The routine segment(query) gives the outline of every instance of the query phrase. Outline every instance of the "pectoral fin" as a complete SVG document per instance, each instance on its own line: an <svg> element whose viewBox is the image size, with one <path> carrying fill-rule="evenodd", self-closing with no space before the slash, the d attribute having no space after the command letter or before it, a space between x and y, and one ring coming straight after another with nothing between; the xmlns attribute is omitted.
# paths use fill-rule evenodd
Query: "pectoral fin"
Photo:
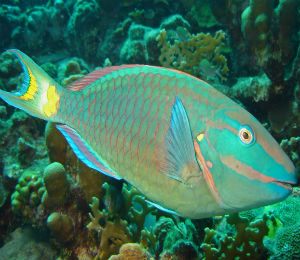
<svg viewBox="0 0 300 260"><path fill-rule="evenodd" d="M175 97L175 101L172 109L172 113L170 122L170 126L167 133L166 140L166 156L163 160L162 165L162 173L169 177L181 182L186 183L193 177L198 177L194 174L201 174L201 170L197 162L195 157L195 153L189 120L183 104L179 97Z"/></svg>

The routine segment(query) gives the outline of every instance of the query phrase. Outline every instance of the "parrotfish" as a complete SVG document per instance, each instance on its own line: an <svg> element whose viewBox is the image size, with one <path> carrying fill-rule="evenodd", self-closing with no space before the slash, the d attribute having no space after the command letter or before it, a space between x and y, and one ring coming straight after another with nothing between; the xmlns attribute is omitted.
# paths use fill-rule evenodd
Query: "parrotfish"
<svg viewBox="0 0 300 260"><path fill-rule="evenodd" d="M292 191L292 185L297 184L297 174L292 162L265 128L248 112L239 105L205 82L195 77L179 71L167 68L143 65L125 65L102 68L94 71L65 88L53 80L33 61L19 50L8 50L19 59L24 71L24 79L20 88L15 94L0 90L0 97L8 103L27 112L33 116L57 123L57 127L64 136L77 156L89 167L117 179L124 179L144 194L149 202L165 211L189 218L202 218L250 209L284 200Z"/></svg>

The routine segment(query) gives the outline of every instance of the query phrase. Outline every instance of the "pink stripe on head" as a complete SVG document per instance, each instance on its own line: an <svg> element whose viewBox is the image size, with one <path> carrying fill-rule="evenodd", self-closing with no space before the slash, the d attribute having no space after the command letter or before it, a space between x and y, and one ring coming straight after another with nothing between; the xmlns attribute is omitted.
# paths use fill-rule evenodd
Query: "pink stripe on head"
<svg viewBox="0 0 300 260"><path fill-rule="evenodd" d="M226 155L224 156L220 155L220 159L224 165L231 169L237 173L246 177L249 179L254 180L258 180L264 183L271 183L275 181L277 180L273 178L265 175L258 171L254 169L250 166L238 160L233 156L235 155Z"/></svg>
<svg viewBox="0 0 300 260"><path fill-rule="evenodd" d="M267 130L247 111L240 107L239 110L241 111L226 111L225 113L234 120L237 120L241 124L249 124L249 125L255 133L256 141L264 150L267 154L273 158L276 162L284 167L288 173L294 173L295 169L289 158L287 156L281 149L278 144Z"/></svg>

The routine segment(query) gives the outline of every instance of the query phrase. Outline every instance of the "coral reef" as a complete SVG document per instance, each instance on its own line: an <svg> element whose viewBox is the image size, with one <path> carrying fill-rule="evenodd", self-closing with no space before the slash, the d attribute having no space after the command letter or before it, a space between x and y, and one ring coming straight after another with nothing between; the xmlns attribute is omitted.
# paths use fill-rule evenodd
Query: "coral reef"
<svg viewBox="0 0 300 260"><path fill-rule="evenodd" d="M198 251L195 246L199 241L195 227L189 219L184 222L177 223L174 217L170 218L164 217L165 213L159 212L146 202L143 196L134 188L130 188L125 184L123 184L122 193L122 198L115 198L106 198L106 206L109 203L108 209L99 210L100 204L100 200L94 197L90 205L92 212L89 214L91 221L87 226L89 230L94 230L100 235L100 259L105 259L113 253L116 254L123 243L128 242L140 242L143 246L157 257L163 252L170 253L176 252L177 255L185 256L186 260L192 254L198 256ZM114 194L114 189L109 184L105 183L106 197L108 197ZM155 220L154 224L147 227L147 218L152 215ZM117 199L118 203L118 212L111 201L113 199Z"/></svg>
<svg viewBox="0 0 300 260"><path fill-rule="evenodd" d="M156 255L162 251L161 259L165 259L168 256L173 256L172 260L173 259L189 259L194 260L199 258L198 246L200 243L196 229L191 220L187 219L183 222L176 223L170 218L161 217L155 225L153 229L154 234L156 239L155 248Z"/></svg>
<svg viewBox="0 0 300 260"><path fill-rule="evenodd" d="M36 152L36 148L31 144L27 142L21 137L20 137L17 142L18 152L18 157L17 155L18 160L22 166L28 166L33 159L34 159Z"/></svg>
<svg viewBox="0 0 300 260"><path fill-rule="evenodd" d="M264 242L266 246L272 254L269 260L282 259L299 259L299 236L300 214L299 210L300 202L300 195L299 187L293 189L294 190L293 194L283 201L279 203L265 207L264 210L266 212L270 212L275 217L277 224L276 229L265 238Z"/></svg>
<svg viewBox="0 0 300 260"><path fill-rule="evenodd" d="M132 236L127 226L127 222L119 218L118 217L115 221L109 220L109 215L105 210L99 211L99 201L95 196L90 206L93 214L89 214L91 221L87 226L89 230L94 230L99 233L101 237L100 240L101 241L99 246L101 254L99 255L100 259L107 259L111 255L117 253L122 244L132 242Z"/></svg>
<svg viewBox="0 0 300 260"><path fill-rule="evenodd" d="M266 64L268 58L272 56L285 64L291 61L296 52L294 41L292 35L298 31L299 27L298 21L299 17L298 10L299 6L299 2L295 0L281 0L276 8L275 7L273 1L269 0L258 1L256 0L251 0L249 6L244 11L242 15L242 31L244 36L248 43L256 52L258 59L261 64ZM272 46L269 40L271 37L275 38L277 41L274 49L279 53L272 53L270 46ZM274 21L277 30L274 30Z"/></svg>
<svg viewBox="0 0 300 260"><path fill-rule="evenodd" d="M47 166L44 171L43 176L43 180L45 185L46 191L46 192L43 197L43 199L45 204L45 200L50 200L51 203L56 203L54 204L59 205L65 202L67 193L69 189L69 182L63 165L57 162L54 162Z"/></svg>
<svg viewBox="0 0 300 260"><path fill-rule="evenodd" d="M3 182L3 178L4 177L0 176L0 209L3 206L7 198L8 193L7 192L5 188L4 187Z"/></svg>
<svg viewBox="0 0 300 260"><path fill-rule="evenodd" d="M56 127L54 123L48 122L45 129L45 134L46 144L48 149L48 153L49 157L52 162L56 161L61 163L65 168L70 175L78 175L79 179L79 185L83 190L88 203L90 203L93 197L101 197L101 194L103 194L101 187L104 182L108 181L108 177L102 174L100 174L95 170L88 167L76 157L74 153L68 144L66 140Z"/></svg>
<svg viewBox="0 0 300 260"><path fill-rule="evenodd" d="M249 7L246 8L242 14L241 25L243 34L249 44L259 52L258 55L260 55L262 59L265 54L268 50L267 49L269 45L267 41L268 35L270 32L272 16L273 2L272 0L265 0L261 1L251 1Z"/></svg>
<svg viewBox="0 0 300 260"><path fill-rule="evenodd" d="M211 70L216 70L215 74L219 76L221 80L225 80L228 73L227 61L225 57L221 54L222 48L224 45L225 33L222 31L217 31L214 37L209 33L205 34L201 33L194 35L187 34L187 39L178 41L176 39L172 45L168 39L167 30L162 30L157 38L158 44L161 48L161 53L159 60L162 66L178 69L196 76L203 77L207 76L203 72L208 70L207 67ZM207 60L206 64L200 63L204 60Z"/></svg>
<svg viewBox="0 0 300 260"><path fill-rule="evenodd" d="M0 49L18 48L31 56L52 77L63 86L68 85L99 66L139 63L164 66L181 70L206 80L238 102L260 120L277 140L300 171L300 118L299 114L300 54L299 36L300 14L300 0L182 0L178 1L164 0L127 0L123 1L111 0L41 0L19 1L0 0ZM281 203L228 216L193 221L168 214L153 207L136 189L125 183L115 181L89 168L77 158L54 123L45 123L5 104L0 99L0 247L0 259L149 259L171 260L216 259L299 259L300 210L299 189L294 187L294 193ZM0 89L13 92L19 89L22 79L20 64L12 54L4 53L0 57ZM16 227L30 225L30 231L19 228L13 233Z"/></svg>
<svg viewBox="0 0 300 260"><path fill-rule="evenodd" d="M35 221L35 216L37 213L37 206L41 203L41 199L45 192L45 188L43 182L42 176L37 173L29 171L25 171L19 179L17 184L15 188L15 192L11 196L11 202L12 210L15 214L22 215L26 221Z"/></svg>
<svg viewBox="0 0 300 260"><path fill-rule="evenodd" d="M147 33L152 30L152 28L141 25L136 24L132 24L129 29L128 35L128 39L125 42L120 52L120 58L121 62L127 63L138 64L147 64L148 62L148 55L146 42L145 38Z"/></svg>
<svg viewBox="0 0 300 260"><path fill-rule="evenodd" d="M59 69L59 73L58 77L61 79L63 79L62 82L63 86L66 86L77 80L87 74L88 70L89 70L87 64L81 59L75 58L71 58L73 59L68 60L68 62L64 64L61 64L60 68Z"/></svg>
<svg viewBox="0 0 300 260"><path fill-rule="evenodd" d="M163 254L160 259L161 260L166 260L170 259L175 260L198 260L200 259L198 251L194 244L193 244L188 241L180 240L176 242L172 249L172 251L168 251Z"/></svg>
<svg viewBox="0 0 300 260"><path fill-rule="evenodd" d="M57 212L53 212L48 216L47 221L47 226L57 241L61 243L65 243L72 239L74 235L74 224L72 218L66 215L61 214Z"/></svg>
<svg viewBox="0 0 300 260"><path fill-rule="evenodd" d="M124 206L122 210L124 215L126 214L130 222L134 224L136 228L132 229L134 239L136 240L140 239L147 215L151 213L155 214L156 209L145 201L145 197L138 192L135 188L131 187L130 187L124 183L122 189L122 194L124 198ZM139 208L138 208L134 205L139 205Z"/></svg>
<svg viewBox="0 0 300 260"><path fill-rule="evenodd" d="M4 246L0 248L0 259L12 260L16 259L31 260L36 260L43 259L48 260L57 258L57 252L51 246L47 241L47 235L44 233L40 233L30 228L21 229L23 228L19 228L12 232L9 236L8 242Z"/></svg>
<svg viewBox="0 0 300 260"><path fill-rule="evenodd" d="M210 7L210 2L212 1L206 0L202 1L198 1L190 0L192 1L187 1L181 0L183 1L180 1L186 10L187 12L185 16L190 22L190 23L195 24L201 28L211 28L220 25L218 21L216 19Z"/></svg>
<svg viewBox="0 0 300 260"><path fill-rule="evenodd" d="M261 74L263 75L251 77L239 77L237 83L233 85L230 89L230 92L231 96L244 103L250 102L254 100L255 102L268 101L270 93L271 83L270 79L268 78L266 74Z"/></svg>
<svg viewBox="0 0 300 260"><path fill-rule="evenodd" d="M68 34L67 40L70 47L71 45L73 50L76 54L80 54L84 58L90 58L94 56L97 51L98 46L97 43L97 39L99 32L101 28L100 24L101 10L97 1L93 0L87 0L89 1L82 0L78 0L73 7L73 11L68 22L67 30ZM94 26L89 26L92 24Z"/></svg>
<svg viewBox="0 0 300 260"><path fill-rule="evenodd" d="M205 228L205 232L206 234L203 242L201 248L205 253L205 259L233 259L238 256L241 259L264 259L267 257L265 255L267 251L263 243L263 238L267 235L269 231L268 222L271 221L276 224L274 217L266 215L263 215L263 219L258 219L254 221L249 223L247 219L241 218L238 214L234 214L227 218L227 222L231 225L235 225L236 229L236 235L231 235L221 234L221 237L217 246L214 243L217 232L216 230Z"/></svg>
<svg viewBox="0 0 300 260"><path fill-rule="evenodd" d="M138 244L130 243L126 243L128 244L123 244L121 247L118 255L114 255L109 258L109 260L122 260L126 259L135 260L149 260L153 259L142 247Z"/></svg>
<svg viewBox="0 0 300 260"><path fill-rule="evenodd" d="M297 169L298 168L299 170L300 166L300 137L298 136L296 137L292 137L288 140L289 139L283 139L280 144L280 145L285 152L287 153L294 163Z"/></svg>
<svg viewBox="0 0 300 260"><path fill-rule="evenodd" d="M21 10L18 6L14 6L5 4L1 4L0 9L0 18L1 24L6 25L0 27L0 36L2 40L1 39L0 48L1 50L5 48L5 47L9 45L11 37L10 36L12 32L16 31L16 26L22 21Z"/></svg>
<svg viewBox="0 0 300 260"><path fill-rule="evenodd" d="M275 240L276 240L274 248L274 255L269 259L271 260L288 259L299 259L300 257L300 226L299 224L297 225L284 227L278 230L276 234Z"/></svg>
<svg viewBox="0 0 300 260"><path fill-rule="evenodd" d="M48 155L51 162L59 162L64 165L66 165L67 157L67 149L68 147L66 139L63 136L55 126L55 124L51 122L47 122L45 130L45 139L46 145L48 149Z"/></svg>

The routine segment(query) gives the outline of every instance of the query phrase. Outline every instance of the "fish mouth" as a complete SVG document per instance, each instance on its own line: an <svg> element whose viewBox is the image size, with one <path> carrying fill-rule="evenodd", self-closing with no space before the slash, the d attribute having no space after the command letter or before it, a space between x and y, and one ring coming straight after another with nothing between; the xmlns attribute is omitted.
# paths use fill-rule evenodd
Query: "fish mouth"
<svg viewBox="0 0 300 260"><path fill-rule="evenodd" d="M293 186L297 185L296 184L295 182L289 181L281 181L277 180L279 181L275 181L271 182L281 186L286 189L291 191L292 193L293 189Z"/></svg>

